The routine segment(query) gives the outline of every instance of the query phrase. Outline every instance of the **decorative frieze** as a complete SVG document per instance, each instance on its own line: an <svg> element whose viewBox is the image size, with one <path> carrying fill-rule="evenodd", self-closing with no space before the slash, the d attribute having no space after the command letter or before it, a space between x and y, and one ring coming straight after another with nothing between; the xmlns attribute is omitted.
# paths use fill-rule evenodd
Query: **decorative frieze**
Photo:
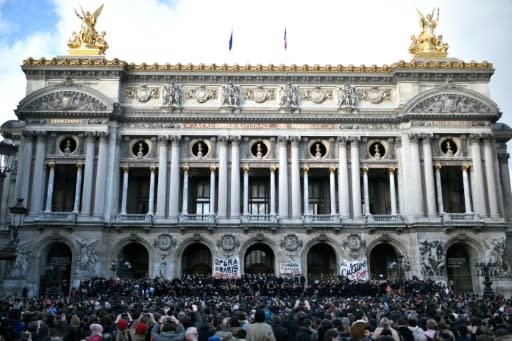
<svg viewBox="0 0 512 341"><path fill-rule="evenodd" d="M127 98L134 98L136 99L140 102L147 102L152 99L158 99L159 97L159 88L155 87L150 87L146 85L144 85L137 88L131 87L127 87L126 92Z"/></svg>

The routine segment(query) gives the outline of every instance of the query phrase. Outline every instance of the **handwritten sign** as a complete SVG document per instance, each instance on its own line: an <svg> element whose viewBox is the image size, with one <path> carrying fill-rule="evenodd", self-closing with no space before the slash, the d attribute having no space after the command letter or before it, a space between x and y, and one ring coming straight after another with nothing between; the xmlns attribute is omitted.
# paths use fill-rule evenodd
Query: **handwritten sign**
<svg viewBox="0 0 512 341"><path fill-rule="evenodd" d="M282 261L280 264L280 273L283 274L290 274L294 275L302 273L300 264L298 262L291 260L285 260L287 261Z"/></svg>
<svg viewBox="0 0 512 341"><path fill-rule="evenodd" d="M226 279L231 279L240 278L241 274L240 269L240 262L239 257L219 258L215 257L214 262L214 268L213 275L215 278Z"/></svg>
<svg viewBox="0 0 512 341"><path fill-rule="evenodd" d="M351 280L368 280L368 264L367 259L361 260L354 260L350 261L343 258L340 265L340 272L341 276L347 277Z"/></svg>

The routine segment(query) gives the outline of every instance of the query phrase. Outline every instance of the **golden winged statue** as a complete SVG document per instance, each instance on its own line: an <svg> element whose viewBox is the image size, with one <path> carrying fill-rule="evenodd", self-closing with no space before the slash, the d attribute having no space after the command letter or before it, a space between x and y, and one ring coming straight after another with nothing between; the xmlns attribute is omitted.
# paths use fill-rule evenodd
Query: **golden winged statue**
<svg viewBox="0 0 512 341"><path fill-rule="evenodd" d="M446 57L447 55L448 45L442 41L442 35L436 35L435 29L436 29L439 18L439 8L437 8L437 14L435 9L430 13L425 16L420 10L416 9L421 29L420 34L416 38L413 34L411 37L412 42L409 48L409 53L421 57Z"/></svg>
<svg viewBox="0 0 512 341"><path fill-rule="evenodd" d="M103 55L108 47L108 45L104 38L105 32L98 33L95 28L96 23L99 16L100 15L104 5L103 4L92 13L88 11L84 11L80 6L81 14L75 9L76 16L82 20L80 31L77 35L76 31L72 33L72 38L68 41L68 45L70 48L69 52L75 55L79 55L83 54L87 55L98 54Z"/></svg>

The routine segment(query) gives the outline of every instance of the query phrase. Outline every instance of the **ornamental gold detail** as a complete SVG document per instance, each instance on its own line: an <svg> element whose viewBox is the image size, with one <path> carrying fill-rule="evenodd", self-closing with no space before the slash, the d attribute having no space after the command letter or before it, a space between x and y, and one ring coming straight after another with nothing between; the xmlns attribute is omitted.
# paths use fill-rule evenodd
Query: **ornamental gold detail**
<svg viewBox="0 0 512 341"><path fill-rule="evenodd" d="M67 44L70 49L68 51L70 55L104 55L109 46L108 45L105 39L106 32L98 33L95 28L97 20L104 6L102 5L92 13L85 11L80 7L81 14L75 9L76 16L82 20L81 27L79 33L72 32L72 36L69 40Z"/></svg>
<svg viewBox="0 0 512 341"><path fill-rule="evenodd" d="M443 42L442 35L436 35L435 28L436 30L439 17L439 7L437 10L437 15L435 9L430 13L425 16L417 9L416 9L419 20L421 31L416 38L413 34L411 37L412 42L409 48L409 52L416 57L427 58L443 58L447 57L448 43Z"/></svg>

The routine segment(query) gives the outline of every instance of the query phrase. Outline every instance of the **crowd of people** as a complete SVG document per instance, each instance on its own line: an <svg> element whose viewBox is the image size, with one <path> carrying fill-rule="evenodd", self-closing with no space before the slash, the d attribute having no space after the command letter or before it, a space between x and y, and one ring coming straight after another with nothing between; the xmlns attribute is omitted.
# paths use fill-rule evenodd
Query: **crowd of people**
<svg viewBox="0 0 512 341"><path fill-rule="evenodd" d="M210 276L191 275L181 279L168 280L143 278L138 280L114 280L96 278L83 282L68 295L51 297L4 297L0 302L0 340L129 341L310 341L487 341L512 340L512 299L498 295L482 296L472 293L455 294L443 284L415 278L404 281L351 281L344 277L328 278L307 281L304 277L285 278L268 275L247 275L237 279L217 279Z"/></svg>

